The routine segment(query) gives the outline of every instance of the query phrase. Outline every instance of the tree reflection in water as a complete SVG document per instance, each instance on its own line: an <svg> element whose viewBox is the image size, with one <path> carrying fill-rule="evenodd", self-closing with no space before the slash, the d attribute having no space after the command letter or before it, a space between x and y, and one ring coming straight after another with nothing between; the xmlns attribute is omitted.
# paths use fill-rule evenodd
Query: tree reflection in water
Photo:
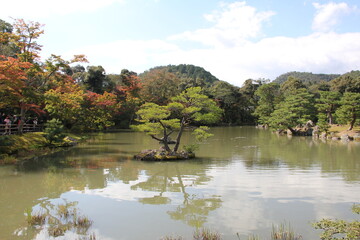
<svg viewBox="0 0 360 240"><path fill-rule="evenodd" d="M112 178L116 175L120 178L125 178L129 183L129 179L135 180L139 177L134 177L134 173L138 174L142 171L145 171L148 178L131 186L131 190L136 191L138 190L150 192L158 192L152 197L138 198L139 203L156 205L165 204L171 204L176 205L176 210L167 212L173 220L180 220L193 227L202 227L206 221L210 212L220 207L222 202L219 196L215 196L202 193L191 194L191 190L198 185L203 185L212 179L206 175L206 169L203 164L198 164L194 162L185 163L181 162L163 162L161 163L145 163L141 164L137 163L133 164L129 163L123 164L121 168L114 172L114 169L110 170ZM180 204L177 204L179 198L181 198ZM138 171L133 169L139 167Z"/></svg>

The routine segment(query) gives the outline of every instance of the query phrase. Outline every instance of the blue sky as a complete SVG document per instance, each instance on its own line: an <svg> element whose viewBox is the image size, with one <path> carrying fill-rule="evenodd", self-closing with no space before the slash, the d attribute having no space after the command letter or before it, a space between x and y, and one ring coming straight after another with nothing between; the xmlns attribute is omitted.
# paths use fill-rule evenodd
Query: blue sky
<svg viewBox="0 0 360 240"><path fill-rule="evenodd" d="M108 73L119 73L124 68L140 73L152 67L171 64L192 64L203 67L218 78L239 86L248 78L256 79L260 78L273 79L279 75L291 71L304 71L316 73L343 73L353 70L360 70L360 2L356 0L313 0L250 0L246 1L188 0L67 0L58 1L35 0L18 0L1 3L0 18L11 23L13 20L9 17L35 21L44 24L45 33L38 41L43 45L42 58L46 58L52 54L60 55L64 58L69 58L74 54L85 54L92 65L102 65Z"/></svg>

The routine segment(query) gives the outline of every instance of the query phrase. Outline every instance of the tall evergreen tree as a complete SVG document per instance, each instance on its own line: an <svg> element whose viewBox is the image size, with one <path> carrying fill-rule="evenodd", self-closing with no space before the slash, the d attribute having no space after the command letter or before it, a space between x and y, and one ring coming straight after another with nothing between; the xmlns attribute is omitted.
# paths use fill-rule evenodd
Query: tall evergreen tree
<svg viewBox="0 0 360 240"><path fill-rule="evenodd" d="M317 101L316 107L318 112L318 114L325 114L327 121L329 124L333 124L334 120L333 119L333 114L335 111L338 105L341 95L341 94L337 92L321 91L320 92L320 97Z"/></svg>
<svg viewBox="0 0 360 240"><path fill-rule="evenodd" d="M360 93L345 92L340 102L341 105L336 112L337 120L338 118L339 123L345 124L349 124L349 126L348 130L352 130L354 126L358 121L359 123L360 115Z"/></svg>
<svg viewBox="0 0 360 240"><path fill-rule="evenodd" d="M305 88L301 88L294 91L293 94L287 96L283 102L279 103L269 119L270 127L283 130L288 129L293 133L295 133L294 126L305 124L309 120L314 119L314 112L313 95L309 93Z"/></svg>
<svg viewBox="0 0 360 240"><path fill-rule="evenodd" d="M269 124L269 120L271 116L271 115L275 109L275 106L281 101L280 85L276 83L268 83L270 84L265 84L261 86L256 90L255 95L259 98L258 105L255 110L254 115L258 117L258 121L260 124L267 125Z"/></svg>

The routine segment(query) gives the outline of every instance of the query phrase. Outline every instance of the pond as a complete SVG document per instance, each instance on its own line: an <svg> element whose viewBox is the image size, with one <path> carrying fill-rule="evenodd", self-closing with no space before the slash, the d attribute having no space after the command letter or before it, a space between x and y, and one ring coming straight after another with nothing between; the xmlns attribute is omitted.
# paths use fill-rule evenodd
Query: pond
<svg viewBox="0 0 360 240"><path fill-rule="evenodd" d="M84 215L93 221L88 232L95 235L97 239L116 240L121 239L160 239L165 236L182 236L189 240L196 228L208 228L220 233L223 239L244 239L251 234L256 234L264 239L269 237L273 225L288 224L305 239L318 239L319 231L312 228L311 223L322 218L338 218L351 220L357 217L349 211L353 204L360 202L360 142L324 142L307 137L296 137L290 138L252 127L220 127L211 129L215 136L201 145L194 160L170 162L144 162L133 160L133 155L144 149L156 148L160 145L142 133L125 131L114 133L95 134L87 143L15 166L0 166L0 239L49 239L49 231L28 227L24 211L39 211L43 209L52 209L58 204L71 203ZM55 239L81 239L75 232L67 232L65 236ZM193 142L192 136L186 132L182 142Z"/></svg>

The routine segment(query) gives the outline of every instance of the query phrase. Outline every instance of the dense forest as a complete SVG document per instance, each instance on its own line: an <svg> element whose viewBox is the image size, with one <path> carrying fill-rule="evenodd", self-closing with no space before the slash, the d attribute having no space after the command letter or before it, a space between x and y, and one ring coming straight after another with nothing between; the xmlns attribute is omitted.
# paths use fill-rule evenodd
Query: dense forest
<svg viewBox="0 0 360 240"><path fill-rule="evenodd" d="M57 55L51 55L46 61L39 58L42 46L38 44L38 38L43 34L42 25L36 22L27 22L18 18L12 25L0 19L0 104L1 122L7 117L17 115L20 120L19 127L30 119L37 118L41 121L45 122L51 119L59 119L68 130L77 131L101 130L113 127L126 128L130 126L136 117L136 112L142 104L150 102L162 105L168 104L171 98L191 87L201 87L203 94L216 101L223 110L221 125L249 125L262 124L277 129L292 129L296 126L303 124L309 120L319 123L323 130L327 129L328 124L350 124L350 128L359 123L360 113L360 71L353 71L343 75L291 72L281 75L273 81L261 79L247 79L240 88L220 80L201 67L186 64L155 67L141 74L125 69L119 70L119 74L107 74L103 66L91 66L84 55L76 55L71 60L66 60ZM85 62L87 67L82 66Z"/></svg>

